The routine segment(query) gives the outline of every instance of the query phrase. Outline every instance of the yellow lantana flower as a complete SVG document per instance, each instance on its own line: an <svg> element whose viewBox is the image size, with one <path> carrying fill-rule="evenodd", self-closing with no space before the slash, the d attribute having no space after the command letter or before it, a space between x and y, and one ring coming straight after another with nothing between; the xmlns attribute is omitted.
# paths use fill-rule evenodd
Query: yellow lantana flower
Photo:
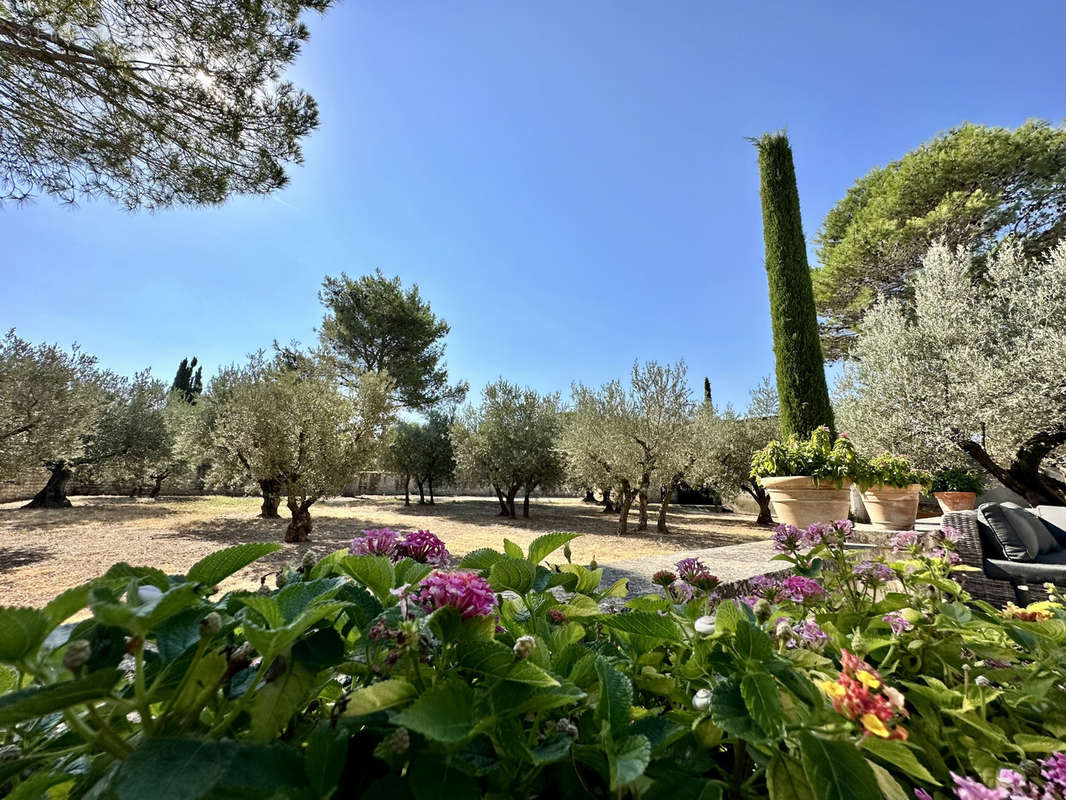
<svg viewBox="0 0 1066 800"><path fill-rule="evenodd" d="M855 673L855 677L867 688L871 690L876 690L882 685L879 679L869 672L865 670L859 670Z"/></svg>
<svg viewBox="0 0 1066 800"><path fill-rule="evenodd" d="M881 738L889 738L890 734L889 730L879 718L870 712L861 716L861 722L865 730Z"/></svg>

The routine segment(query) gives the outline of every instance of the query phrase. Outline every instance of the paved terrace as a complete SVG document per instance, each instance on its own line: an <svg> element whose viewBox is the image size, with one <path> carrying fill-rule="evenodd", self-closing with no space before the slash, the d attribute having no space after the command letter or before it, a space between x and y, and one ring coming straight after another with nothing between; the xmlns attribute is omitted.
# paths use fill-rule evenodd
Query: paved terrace
<svg viewBox="0 0 1066 800"><path fill-rule="evenodd" d="M677 552L649 557L600 563L604 570L603 586L608 586L620 578L629 578L630 596L657 592L657 587L651 582L651 576L661 570L675 571L675 563L683 558L698 557L721 581L726 595L738 593L746 581L758 575L784 575L790 571L787 562L772 560L775 553L770 539L735 545ZM890 538L895 532L881 531L871 525L856 525L857 529L867 538ZM915 527L919 530L933 530L940 525L940 517L919 519Z"/></svg>

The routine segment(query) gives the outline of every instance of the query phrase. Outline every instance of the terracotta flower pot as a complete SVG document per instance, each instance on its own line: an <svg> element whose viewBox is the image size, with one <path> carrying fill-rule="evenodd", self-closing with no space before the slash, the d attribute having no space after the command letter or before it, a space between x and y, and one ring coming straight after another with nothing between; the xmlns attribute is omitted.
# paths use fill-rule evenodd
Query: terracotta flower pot
<svg viewBox="0 0 1066 800"><path fill-rule="evenodd" d="M944 491L940 492L935 492L934 496L937 500L941 509L944 513L955 511L972 510L975 506L977 494L975 492L957 491Z"/></svg>
<svg viewBox="0 0 1066 800"><path fill-rule="evenodd" d="M920 484L912 484L903 488L891 486L875 486L863 492L863 502L870 516L871 524L889 530L912 530L916 520L918 502L921 488Z"/></svg>
<svg viewBox="0 0 1066 800"><path fill-rule="evenodd" d="M839 488L832 481L821 481L818 486L810 476L784 476L780 477L760 477L759 481L769 493L773 506L775 519L779 522L805 528L816 522L829 522L847 518L850 510L850 481L844 481Z"/></svg>

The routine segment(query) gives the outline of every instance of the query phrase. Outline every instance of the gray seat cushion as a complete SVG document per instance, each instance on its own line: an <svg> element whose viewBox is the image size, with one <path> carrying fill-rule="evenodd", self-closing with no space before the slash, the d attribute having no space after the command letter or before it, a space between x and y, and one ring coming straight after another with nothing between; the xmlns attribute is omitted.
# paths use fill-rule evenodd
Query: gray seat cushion
<svg viewBox="0 0 1066 800"><path fill-rule="evenodd" d="M1066 550L1059 551L1040 556L1038 560L1025 562L989 559L984 559L984 573L989 578L1026 583L1056 582L1060 584L1066 583Z"/></svg>
<svg viewBox="0 0 1066 800"><path fill-rule="evenodd" d="M1040 505L1036 510L1043 523L1061 546L1066 546L1066 506L1062 506Z"/></svg>
<svg viewBox="0 0 1066 800"><path fill-rule="evenodd" d="M1014 509L1008 509L997 503L985 503L978 508L978 517L987 527L997 541L1002 552L1008 560L1020 562L1032 561L1039 551L1039 544L1034 533L1026 526L1020 525L1016 528L1008 512L1014 513Z"/></svg>
<svg viewBox="0 0 1066 800"><path fill-rule="evenodd" d="M1055 552L1061 549L1060 545L1038 515L1036 509L1026 509L1012 503L1002 503L1013 528L1025 541L1030 555L1035 559L1040 555ZM1030 545L1035 540L1037 547L1035 553ZM1029 532L1023 535L1023 529Z"/></svg>

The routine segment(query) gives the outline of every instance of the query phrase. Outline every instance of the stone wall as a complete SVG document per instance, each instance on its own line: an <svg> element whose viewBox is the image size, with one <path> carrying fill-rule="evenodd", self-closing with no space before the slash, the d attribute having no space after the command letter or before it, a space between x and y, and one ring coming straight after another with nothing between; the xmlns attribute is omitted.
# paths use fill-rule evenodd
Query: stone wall
<svg viewBox="0 0 1066 800"><path fill-rule="evenodd" d="M14 477L0 482L0 502L12 502L32 499L45 484L49 476L49 472L43 468L25 469Z"/></svg>

